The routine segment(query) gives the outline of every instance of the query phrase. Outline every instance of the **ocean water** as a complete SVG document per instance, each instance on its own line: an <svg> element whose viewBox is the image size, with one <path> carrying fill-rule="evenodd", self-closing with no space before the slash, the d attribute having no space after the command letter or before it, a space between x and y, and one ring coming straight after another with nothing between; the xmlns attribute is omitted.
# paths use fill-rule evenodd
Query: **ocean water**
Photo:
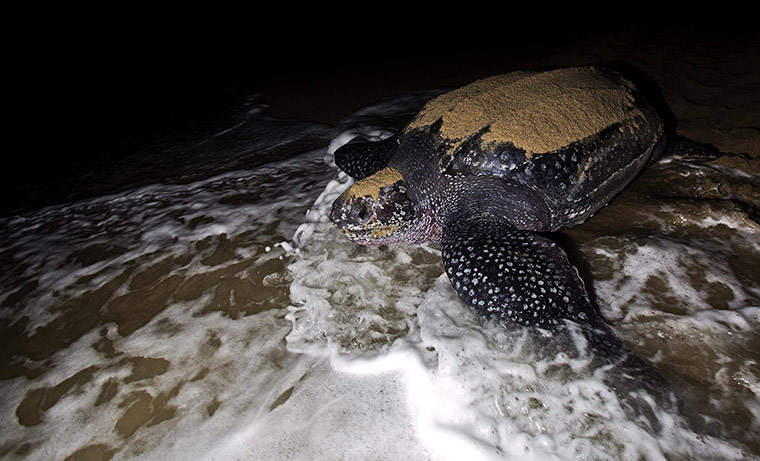
<svg viewBox="0 0 760 461"><path fill-rule="evenodd" d="M326 218L333 199L352 183L331 163L334 150L354 136L382 138L399 129L435 91L406 94L357 111L335 128L305 121L278 120L256 109L206 135L196 143L175 145L166 163L183 161L196 166L179 181L135 171L134 178L157 178L132 187L0 219L0 321L2 348L0 457L10 459L398 460L630 460L757 459L760 454L760 277L760 226L751 210L760 204L760 182L749 159L729 155L714 159L674 155L653 166L612 203L584 224L557 235L583 276L601 313L631 348L669 381L668 392L653 392L624 370L595 359L576 330L558 334L490 324L461 304L444 274L437 245L362 247L347 241Z"/></svg>

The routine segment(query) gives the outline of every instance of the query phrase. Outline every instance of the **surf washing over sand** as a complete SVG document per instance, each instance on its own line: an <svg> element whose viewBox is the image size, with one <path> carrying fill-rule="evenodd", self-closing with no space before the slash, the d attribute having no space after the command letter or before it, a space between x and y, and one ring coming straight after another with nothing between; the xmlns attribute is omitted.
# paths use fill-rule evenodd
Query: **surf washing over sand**
<svg viewBox="0 0 760 461"><path fill-rule="evenodd" d="M760 451L759 355L760 288L748 269L760 254L760 226L737 204L757 200L758 177L733 163L673 156L657 164L611 205L586 224L562 234L590 278L599 310L633 349L666 376L685 405L672 404L667 393L651 393L623 370L599 363L586 350L582 334L543 335L518 327L508 329L485 322L460 302L445 276L437 246L361 247L350 242L326 219L332 202L352 182L331 163L334 150L354 136L383 138L402 126L435 92L404 95L358 111L342 123L330 142L304 149L290 130L250 141L250 151L278 146L289 158L184 184L155 184L120 193L52 207L1 221L0 323L3 339L0 456L10 459L229 459L600 460L750 459ZM255 110L242 122L216 135L238 139L254 126L258 133L281 121ZM710 180L724 184L722 200L711 198Z"/></svg>

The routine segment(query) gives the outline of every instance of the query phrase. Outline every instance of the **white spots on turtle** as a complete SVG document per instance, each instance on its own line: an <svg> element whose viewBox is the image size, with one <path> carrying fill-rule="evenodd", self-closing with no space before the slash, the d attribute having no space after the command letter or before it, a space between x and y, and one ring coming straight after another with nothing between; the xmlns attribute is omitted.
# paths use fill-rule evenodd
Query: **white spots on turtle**
<svg viewBox="0 0 760 461"><path fill-rule="evenodd" d="M545 325L556 323L556 318L578 319L578 309L575 299L573 284L568 285L564 278L570 276L560 261L554 261L555 245L539 236L535 236L527 232L505 230L482 222L473 226L467 226L469 235L465 238L453 239L443 243L448 249L448 274L461 297L472 307L500 318L531 325ZM462 250L457 250L452 241Z"/></svg>

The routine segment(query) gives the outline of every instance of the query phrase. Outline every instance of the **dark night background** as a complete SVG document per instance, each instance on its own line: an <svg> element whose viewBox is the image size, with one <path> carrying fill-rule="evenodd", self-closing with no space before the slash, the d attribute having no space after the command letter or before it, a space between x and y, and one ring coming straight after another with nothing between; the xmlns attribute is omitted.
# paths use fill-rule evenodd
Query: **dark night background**
<svg viewBox="0 0 760 461"><path fill-rule="evenodd" d="M135 22L81 26L63 22L52 28L37 26L38 36L28 31L25 42L10 48L6 70L13 82L5 88L12 105L2 178L0 215L27 211L62 200L82 198L68 193L81 181L92 181L114 158L139 151L168 132L186 132L228 116L246 96L257 93L269 103L269 111L277 116L315 120L333 125L355 109L379 99L413 89L464 84L481 77L519 68L560 45L571 49L574 41L603 40L627 30L651 39L726 43L730 47L759 37L749 19L738 14L723 18L708 14L687 16L679 12L642 12L638 15L601 19L579 15L557 15L549 19L539 16L505 19L480 28L459 25L456 10L445 20L396 21L404 12L380 13L366 25L361 17L323 22L251 16L251 24L195 23L180 26L159 21L148 26Z"/></svg>

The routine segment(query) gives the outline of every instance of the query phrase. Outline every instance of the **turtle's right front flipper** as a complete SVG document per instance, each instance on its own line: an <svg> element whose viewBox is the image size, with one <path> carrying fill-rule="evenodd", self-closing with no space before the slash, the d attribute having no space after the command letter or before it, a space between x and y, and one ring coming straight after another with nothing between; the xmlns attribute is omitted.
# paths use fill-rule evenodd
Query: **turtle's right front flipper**
<svg viewBox="0 0 760 461"><path fill-rule="evenodd" d="M550 328L566 319L580 324L601 323L595 310L590 303L583 283L562 249L550 240L534 232L514 229L496 217L483 215L463 217L449 221L443 229L442 254L448 277L461 298L467 303L486 316L530 326Z"/></svg>
<svg viewBox="0 0 760 461"><path fill-rule="evenodd" d="M343 171L354 179L359 180L367 177L385 168L390 160L396 152L398 147L398 141L396 136L392 136L383 140L374 142L359 138L355 138L336 150L334 158L336 165Z"/></svg>

